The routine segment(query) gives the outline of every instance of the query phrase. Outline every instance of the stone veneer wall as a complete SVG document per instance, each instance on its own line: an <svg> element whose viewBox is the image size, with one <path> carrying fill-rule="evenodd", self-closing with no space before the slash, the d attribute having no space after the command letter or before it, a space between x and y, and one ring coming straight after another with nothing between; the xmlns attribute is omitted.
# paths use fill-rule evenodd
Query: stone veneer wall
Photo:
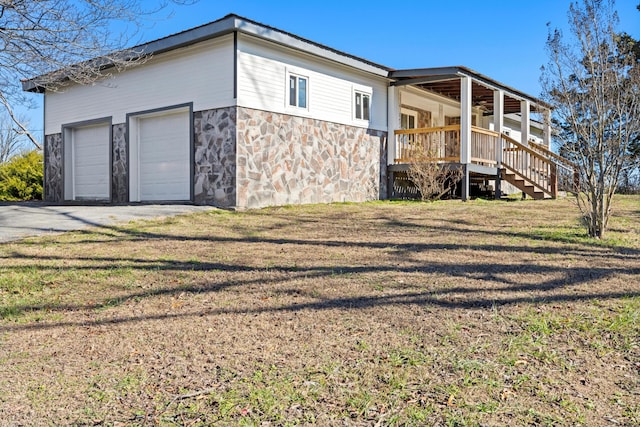
<svg viewBox="0 0 640 427"><path fill-rule="evenodd" d="M63 149L61 132L60 133L45 136L44 147L44 162L45 166L44 183L44 200L48 202L57 203L62 202L64 197L63 170L63 161L62 156Z"/></svg>
<svg viewBox="0 0 640 427"><path fill-rule="evenodd" d="M209 204L221 207L260 207L274 205L352 201L362 201L387 198L387 132L347 126L311 119L244 108L229 107L220 109L194 112L194 201L198 204ZM44 199L52 203L62 203L64 199L62 133L45 136L45 168ZM113 125L112 203L128 203L129 187L126 127L125 123Z"/></svg>
<svg viewBox="0 0 640 427"><path fill-rule="evenodd" d="M352 201L358 202L386 197L386 132L360 128L305 118L239 107L237 121L237 206L251 208L274 205Z"/></svg>
<svg viewBox="0 0 640 427"><path fill-rule="evenodd" d="M64 202L63 147L62 133L46 135L44 152L45 158L45 167L44 200L52 203L60 203ZM112 176L112 203L124 203L128 202L128 177L126 137L126 124L113 125L113 153Z"/></svg>
<svg viewBox="0 0 640 427"><path fill-rule="evenodd" d="M432 127L432 115L430 111L427 111L419 109L417 110L418 114L418 120L417 127L421 128L424 127Z"/></svg>
<svg viewBox="0 0 640 427"><path fill-rule="evenodd" d="M221 207L236 207L236 107L230 107L213 110L194 112L194 200L196 204L209 204Z"/></svg>
<svg viewBox="0 0 640 427"><path fill-rule="evenodd" d="M384 135L380 142L380 179L379 184L380 186L379 190L378 199L382 200L389 199L388 180L388 142L387 132L383 132Z"/></svg>
<svg viewBox="0 0 640 427"><path fill-rule="evenodd" d="M127 203L129 200L129 187L128 166L127 151L126 128L126 123L113 125L112 130L112 146L113 150L112 157L112 203Z"/></svg>
<svg viewBox="0 0 640 427"><path fill-rule="evenodd" d="M432 112L424 110L405 104L401 104L401 108L404 108L413 111L417 113L417 121L416 126L417 128L430 127L432 126Z"/></svg>

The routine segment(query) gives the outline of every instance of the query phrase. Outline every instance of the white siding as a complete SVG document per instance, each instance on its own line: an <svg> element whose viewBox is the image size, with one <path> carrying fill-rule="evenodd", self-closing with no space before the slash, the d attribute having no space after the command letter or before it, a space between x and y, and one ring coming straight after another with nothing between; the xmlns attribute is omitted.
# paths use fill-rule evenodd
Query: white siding
<svg viewBox="0 0 640 427"><path fill-rule="evenodd" d="M341 65L298 52L288 48L271 44L246 35L240 35L238 39L238 106L287 114L298 115L320 120L355 126L363 126L363 122L354 120L353 105L353 90L372 89L371 119L367 127L378 130L387 130L387 94L388 80ZM309 100L308 111L288 107L287 90L287 72L309 77Z"/></svg>
<svg viewBox="0 0 640 427"><path fill-rule="evenodd" d="M521 141L521 127L519 120L515 120L509 117L505 117L504 123L504 127L509 133L510 137L517 141ZM544 144L543 135L543 130L535 126L530 126L530 138L536 139L533 141L539 144Z"/></svg>
<svg viewBox="0 0 640 427"><path fill-rule="evenodd" d="M461 113L459 102L431 93L410 87L400 89L400 104L403 106L416 108L422 110L431 112L434 126L441 126L445 123L438 124L440 109L442 107L444 116L459 117Z"/></svg>
<svg viewBox="0 0 640 427"><path fill-rule="evenodd" d="M188 47L157 55L144 64L125 71L112 78L99 82L92 86L84 86L76 85L65 88L60 92L48 92L45 96L45 134L51 134L60 132L62 124L83 121L112 115L112 123L124 123L127 113L142 111L190 102L194 103L194 111L230 106L234 104L233 93L233 37L229 35Z"/></svg>

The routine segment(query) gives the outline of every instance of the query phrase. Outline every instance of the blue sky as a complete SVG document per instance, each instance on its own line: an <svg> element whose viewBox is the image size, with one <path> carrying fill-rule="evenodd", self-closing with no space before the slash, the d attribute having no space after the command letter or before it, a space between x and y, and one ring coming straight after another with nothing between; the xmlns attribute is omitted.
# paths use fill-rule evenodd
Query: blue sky
<svg viewBox="0 0 640 427"><path fill-rule="evenodd" d="M539 78L540 68L546 61L544 46L547 34L547 23L560 28L565 27L570 0L456 0L406 0L398 3L378 0L301 0L201 0L193 5L181 6L171 5L151 21L146 22L139 35L141 41L149 41L218 19L231 12L369 60L397 69L457 65L464 65L503 83L535 96L540 94ZM621 19L620 29L640 38L640 13L636 8L640 0L617 0L616 5ZM42 112L33 111L31 115L33 129L41 129ZM146 5L153 6L159 1L143 0Z"/></svg>
<svg viewBox="0 0 640 427"><path fill-rule="evenodd" d="M407 0L400 2L369 0L322 0L287 1L273 0L202 0L191 6L170 7L173 15L170 19L158 20L144 32L146 40L157 38L214 20L231 12L393 68L408 68L462 65L536 96L540 93L539 82L540 66L547 62L544 50L548 21L556 28L566 25L569 0L472 0ZM640 0L617 0L616 4L621 18L620 28L640 38L640 13L636 8Z"/></svg>

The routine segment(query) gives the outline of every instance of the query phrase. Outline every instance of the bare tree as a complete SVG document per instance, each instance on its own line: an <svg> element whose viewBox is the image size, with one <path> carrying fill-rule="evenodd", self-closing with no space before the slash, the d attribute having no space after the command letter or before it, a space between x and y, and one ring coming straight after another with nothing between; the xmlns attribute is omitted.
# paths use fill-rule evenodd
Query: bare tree
<svg viewBox="0 0 640 427"><path fill-rule="evenodd" d="M631 46L620 42L621 36L616 29L618 22L613 0L583 0L571 3L569 10L569 38L565 38L559 30L550 31L547 43L549 62L543 69L541 81L545 98L554 107L553 118L561 154L579 165L580 189L574 193L590 237L603 238L611 212L611 203L622 171L629 163L632 147L640 132L640 70Z"/></svg>
<svg viewBox="0 0 640 427"><path fill-rule="evenodd" d="M437 163L436 158L435 150L423 150L415 153L411 163L407 171L407 176L411 182L415 185L419 192L422 201L431 201L439 199L449 192L455 189L463 175L461 170Z"/></svg>
<svg viewBox="0 0 640 427"><path fill-rule="evenodd" d="M57 90L61 85L76 82L86 84L108 77L115 72L145 60L135 49L124 49L135 37L142 21L146 18L153 16L170 2L179 3L191 3L197 0L161 0L154 9L146 9L140 0L0 0L0 103L16 126L36 147L40 148L40 144L16 115L14 105L27 103L28 99L21 91L20 80L41 76L32 82L38 89Z"/></svg>
<svg viewBox="0 0 640 427"><path fill-rule="evenodd" d="M24 139L19 130L15 128L13 121L6 115L0 114L0 164L7 162L10 158L19 153L23 146ZM22 123L26 123L25 119L20 119Z"/></svg>

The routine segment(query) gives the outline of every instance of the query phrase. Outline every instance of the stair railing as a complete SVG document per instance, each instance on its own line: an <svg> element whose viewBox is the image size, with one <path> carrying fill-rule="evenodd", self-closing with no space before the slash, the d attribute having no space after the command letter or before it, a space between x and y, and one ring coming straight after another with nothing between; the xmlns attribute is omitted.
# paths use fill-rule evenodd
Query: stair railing
<svg viewBox="0 0 640 427"><path fill-rule="evenodd" d="M529 142L529 146L536 151L548 157L557 167L557 174L559 180L563 181L562 188L569 191L579 191L580 185L580 179L579 168L577 164L568 160L568 159L562 157L543 146L534 142Z"/></svg>
<svg viewBox="0 0 640 427"><path fill-rule="evenodd" d="M502 167L514 173L531 185L546 193L552 197L557 197L557 165L548 157L506 135L502 134L503 146Z"/></svg>

